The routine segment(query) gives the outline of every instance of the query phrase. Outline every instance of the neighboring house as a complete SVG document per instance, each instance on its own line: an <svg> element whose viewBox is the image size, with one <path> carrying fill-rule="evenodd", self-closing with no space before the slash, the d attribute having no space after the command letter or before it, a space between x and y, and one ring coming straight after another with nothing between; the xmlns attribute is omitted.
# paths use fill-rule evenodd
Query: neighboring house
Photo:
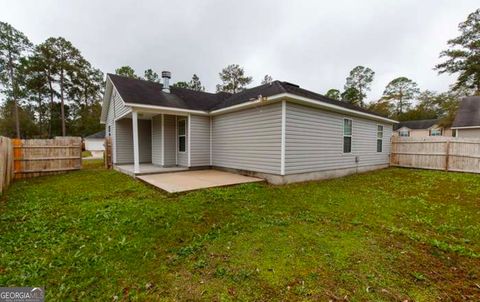
<svg viewBox="0 0 480 302"><path fill-rule="evenodd" d="M168 86L170 72L162 72L163 84L108 74L100 121L106 125L106 135L112 137L112 157L114 166L133 164L135 174L140 172L143 163L152 163L162 167L179 166L191 168L211 167L225 169L264 178L276 184L333 177L364 171L382 168L389 166L390 139L395 121L347 103L333 100L290 83L278 81L245 90L235 94L202 92Z"/></svg>
<svg viewBox="0 0 480 302"><path fill-rule="evenodd" d="M472 138L476 138L480 139L480 96L475 96L473 97L469 97L463 98L461 102L454 121L452 127L457 133L457 137Z"/></svg>
<svg viewBox="0 0 480 302"><path fill-rule="evenodd" d="M86 137L84 139L85 150L92 151L101 151L103 152L105 148L104 149L105 134L105 130L103 130Z"/></svg>
<svg viewBox="0 0 480 302"><path fill-rule="evenodd" d="M446 128L439 126L440 119L429 119L427 120L416 120L399 122L398 124L394 125L394 136L407 137L417 137L440 136L453 136L453 132L450 128Z"/></svg>

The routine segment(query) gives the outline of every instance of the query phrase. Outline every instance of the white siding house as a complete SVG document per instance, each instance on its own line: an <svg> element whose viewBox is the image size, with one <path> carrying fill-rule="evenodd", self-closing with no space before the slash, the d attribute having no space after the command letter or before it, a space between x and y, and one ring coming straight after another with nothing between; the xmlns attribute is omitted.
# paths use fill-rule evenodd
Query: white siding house
<svg viewBox="0 0 480 302"><path fill-rule="evenodd" d="M453 131L455 131L455 137L480 139L480 96L475 96L462 99L454 121L452 127Z"/></svg>
<svg viewBox="0 0 480 302"><path fill-rule="evenodd" d="M390 143L394 121L345 103L332 100L289 83L276 81L235 94L218 93L213 94L172 87L167 91L161 84L109 75L107 79L107 87L102 110L102 121L106 126L106 134L112 137L113 147L113 163L118 166L129 164L134 166L135 174L141 174L142 163L163 167L208 168L228 169L244 174L260 176L273 183L277 184L331 177L386 167L389 163Z"/></svg>

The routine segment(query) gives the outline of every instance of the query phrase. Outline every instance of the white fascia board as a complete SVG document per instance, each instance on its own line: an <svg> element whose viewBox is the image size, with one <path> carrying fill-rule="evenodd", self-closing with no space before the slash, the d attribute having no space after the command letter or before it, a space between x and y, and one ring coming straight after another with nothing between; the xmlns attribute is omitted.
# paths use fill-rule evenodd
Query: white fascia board
<svg viewBox="0 0 480 302"><path fill-rule="evenodd" d="M151 105L147 105L131 103L125 103L126 106L130 106L131 107L135 110L140 112L142 108L143 109L151 110L151 112L168 113L175 115L179 115L188 116L188 114L193 114L204 115L208 116L208 112L205 111L195 110L184 109L172 107L159 106Z"/></svg>
<svg viewBox="0 0 480 302"><path fill-rule="evenodd" d="M102 103L102 110L101 112L100 123L105 125L107 117L109 109L111 96L112 94L113 86L111 81L107 75L105 91Z"/></svg>
<svg viewBox="0 0 480 302"><path fill-rule="evenodd" d="M476 129L480 128L480 126L462 126L460 127L451 127L451 129L461 129L459 130L464 129Z"/></svg>
<svg viewBox="0 0 480 302"><path fill-rule="evenodd" d="M106 116L105 114L105 119L104 119L102 123L103 116L103 112L105 102L108 106L107 107L106 115L108 112L109 107L111 104L110 100L113 93L113 89L115 89L116 90L118 95L124 106L128 106L123 99L120 93L118 93L118 90L113 83L108 75L107 76L106 81L107 89L110 82L111 86L111 89L108 89L108 99L107 96L107 94L104 94L104 99L102 104L102 108L101 123L105 124L104 123L106 122ZM117 120L120 118L116 118L113 120ZM129 110L130 113L133 110ZM108 100L107 101L107 102L104 101Z"/></svg>

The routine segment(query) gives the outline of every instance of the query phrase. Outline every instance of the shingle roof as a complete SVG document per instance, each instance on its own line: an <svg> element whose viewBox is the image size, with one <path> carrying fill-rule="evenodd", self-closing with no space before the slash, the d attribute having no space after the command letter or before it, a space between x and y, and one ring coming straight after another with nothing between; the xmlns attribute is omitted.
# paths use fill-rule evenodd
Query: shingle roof
<svg viewBox="0 0 480 302"><path fill-rule="evenodd" d="M259 96L266 97L284 93L288 93L299 96L315 100L321 103L326 103L349 109L382 117L383 116L360 107L345 102L334 100L314 92L303 89L296 85L288 82L278 81L243 90L243 91L233 94L222 92L216 94L196 91L180 88L170 87L170 93L166 93L162 91L162 84L110 74L108 74L114 85L126 103L160 106L187 109L209 111L225 108L258 99Z"/></svg>
<svg viewBox="0 0 480 302"><path fill-rule="evenodd" d="M118 92L126 103L149 105L197 110L202 110L206 111L220 102L223 101L226 96L225 94L216 94L191 90L182 88L170 87L170 93L166 93L162 91L163 85L159 83L136 79L110 74L108 75Z"/></svg>
<svg viewBox="0 0 480 302"><path fill-rule="evenodd" d="M100 130L102 131L97 132L86 137L84 138L105 138L105 130Z"/></svg>
<svg viewBox="0 0 480 302"><path fill-rule="evenodd" d="M467 97L463 98L461 102L454 121L451 127L465 127L480 126L480 96L474 96L472 97Z"/></svg>
<svg viewBox="0 0 480 302"><path fill-rule="evenodd" d="M406 121L398 122L400 123L394 125L394 130L397 130L403 127L405 127L411 129L427 129L431 127L439 122L439 119L428 119L426 120L416 120Z"/></svg>

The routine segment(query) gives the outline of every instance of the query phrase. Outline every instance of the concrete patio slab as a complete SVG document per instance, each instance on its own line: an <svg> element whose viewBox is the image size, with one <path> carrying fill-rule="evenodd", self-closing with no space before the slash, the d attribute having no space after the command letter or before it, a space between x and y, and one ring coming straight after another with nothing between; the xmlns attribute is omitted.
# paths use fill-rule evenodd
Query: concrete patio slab
<svg viewBox="0 0 480 302"><path fill-rule="evenodd" d="M170 193L175 193L213 187L225 186L237 184L256 182L260 182L265 180L259 178L240 175L233 173L215 170L195 170L193 171L171 173L167 173L148 175L138 176L137 178Z"/></svg>
<svg viewBox="0 0 480 302"><path fill-rule="evenodd" d="M134 177L141 175L153 174L162 173L175 172L182 171L186 171L189 169L186 167L163 167L149 163L141 163L140 166L140 172L138 173L134 173L134 166L133 164L121 165L115 165L114 168L119 171Z"/></svg>

